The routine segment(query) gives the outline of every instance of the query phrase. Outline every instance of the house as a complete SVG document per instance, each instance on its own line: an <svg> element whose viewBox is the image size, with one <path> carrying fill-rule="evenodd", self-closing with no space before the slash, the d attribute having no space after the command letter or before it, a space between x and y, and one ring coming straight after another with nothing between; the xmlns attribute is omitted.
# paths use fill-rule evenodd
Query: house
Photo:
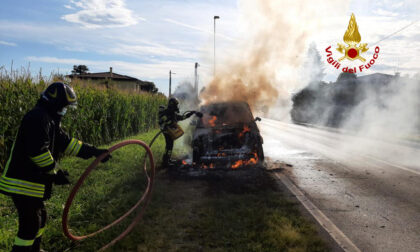
<svg viewBox="0 0 420 252"><path fill-rule="evenodd" d="M114 74L111 66L109 72L90 73L76 74L71 74L66 76L72 80L70 81L77 80L81 80L90 84L94 84L104 86L108 88L112 86L117 88L121 90L129 91L133 91L140 92L140 91L147 92L156 93L158 90L153 82L139 80L139 79L132 77L115 73Z"/></svg>

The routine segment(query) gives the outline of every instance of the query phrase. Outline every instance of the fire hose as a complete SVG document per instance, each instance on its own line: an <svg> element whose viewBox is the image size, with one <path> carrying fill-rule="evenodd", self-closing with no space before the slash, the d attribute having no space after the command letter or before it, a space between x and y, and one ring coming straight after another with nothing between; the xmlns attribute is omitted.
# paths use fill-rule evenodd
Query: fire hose
<svg viewBox="0 0 420 252"><path fill-rule="evenodd" d="M155 174L155 164L153 154L151 150L151 147L156 139L163 132L159 131L148 145L142 141L138 140L128 140L117 144L108 149L108 153L103 154L93 161L81 176L72 190L67 200L63 211L62 220L62 226L65 236L74 241L80 241L98 234L116 225L122 221L140 206L141 203L144 203L139 212L129 226L124 231L108 244L102 247L99 251L102 251L110 247L122 239L130 233L135 226L139 223L142 218L146 208L150 202ZM91 172L99 163L103 159L109 154L122 147L131 144L137 144L143 147L146 151L144 161L144 169L147 179L147 186L145 191L140 199L133 207L120 217L106 226L90 234L78 236L73 234L69 231L68 220L69 210L78 191L85 180ZM147 170L146 156L148 156L150 164L150 177Z"/></svg>

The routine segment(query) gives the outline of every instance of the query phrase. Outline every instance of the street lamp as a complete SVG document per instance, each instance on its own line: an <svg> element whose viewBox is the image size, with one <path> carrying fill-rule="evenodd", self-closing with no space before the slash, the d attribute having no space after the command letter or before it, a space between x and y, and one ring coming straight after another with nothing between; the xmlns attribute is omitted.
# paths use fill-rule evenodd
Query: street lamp
<svg viewBox="0 0 420 252"><path fill-rule="evenodd" d="M198 100L198 67L200 66L198 62L195 63L194 79L194 91L196 95L196 96Z"/></svg>
<svg viewBox="0 0 420 252"><path fill-rule="evenodd" d="M214 78L216 74L216 19L220 19L220 17L218 16L214 16Z"/></svg>
<svg viewBox="0 0 420 252"><path fill-rule="evenodd" d="M177 74L172 72L171 71L170 69L169 74L169 96L168 96L170 99L171 95L171 86L172 78L172 74Z"/></svg>

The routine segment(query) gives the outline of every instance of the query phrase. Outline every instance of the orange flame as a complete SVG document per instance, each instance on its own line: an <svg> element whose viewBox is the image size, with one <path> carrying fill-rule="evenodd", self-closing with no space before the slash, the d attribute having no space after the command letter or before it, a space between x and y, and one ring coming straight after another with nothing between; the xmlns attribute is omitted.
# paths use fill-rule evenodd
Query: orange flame
<svg viewBox="0 0 420 252"><path fill-rule="evenodd" d="M211 127L215 127L216 126L216 122L217 118L216 116L212 116L211 120L210 118L208 122Z"/></svg>
<svg viewBox="0 0 420 252"><path fill-rule="evenodd" d="M236 169L244 164L245 163L241 160L239 160L235 162L231 167L232 169Z"/></svg>
<svg viewBox="0 0 420 252"><path fill-rule="evenodd" d="M258 160L258 156L257 153L253 153L254 155L254 157L249 159L248 164L257 164Z"/></svg>
<svg viewBox="0 0 420 252"><path fill-rule="evenodd" d="M239 160L234 163L231 167L232 169L236 169L240 167L240 166L244 166L248 165L257 164L258 162L258 157L257 153L253 153L254 157L249 159L250 160Z"/></svg>
<svg viewBox="0 0 420 252"><path fill-rule="evenodd" d="M242 138L246 132L250 132L251 131L248 125L244 125L243 131L239 134L239 138Z"/></svg>

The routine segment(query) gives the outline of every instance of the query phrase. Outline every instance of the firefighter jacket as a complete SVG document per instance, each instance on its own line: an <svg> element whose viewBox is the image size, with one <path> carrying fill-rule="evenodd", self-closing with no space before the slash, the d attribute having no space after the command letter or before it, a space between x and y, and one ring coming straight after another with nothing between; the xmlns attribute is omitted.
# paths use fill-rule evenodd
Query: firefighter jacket
<svg viewBox="0 0 420 252"><path fill-rule="evenodd" d="M162 106L159 109L159 115L158 113L159 121L159 125L162 130L164 130L171 125L173 125L174 124L187 118L189 117L181 115L175 110L170 108L166 108Z"/></svg>
<svg viewBox="0 0 420 252"><path fill-rule="evenodd" d="M22 121L5 168L0 177L0 192L9 195L23 195L31 197L46 199L50 197L53 178L54 178L53 170L56 164L57 159L62 155L71 155L81 157L86 159L92 157L95 148L67 135L60 126L60 120L61 118L50 112L46 106L39 102L36 107L27 113L24 117Z"/></svg>

